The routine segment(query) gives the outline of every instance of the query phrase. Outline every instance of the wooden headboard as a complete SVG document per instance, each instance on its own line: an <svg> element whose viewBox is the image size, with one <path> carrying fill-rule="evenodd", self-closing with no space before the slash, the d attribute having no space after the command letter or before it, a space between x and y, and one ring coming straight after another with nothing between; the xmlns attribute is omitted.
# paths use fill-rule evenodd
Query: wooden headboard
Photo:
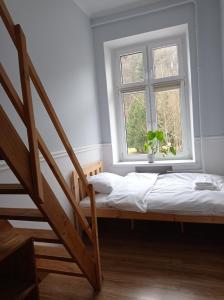
<svg viewBox="0 0 224 300"><path fill-rule="evenodd" d="M82 183L76 171L73 171L72 174L71 183L72 189L75 195L76 201L79 203L82 199L86 197L87 195L84 188ZM83 169L83 171L86 177L88 176L92 176L98 174L103 171L103 163L102 161L98 161L98 162L88 165L82 167Z"/></svg>

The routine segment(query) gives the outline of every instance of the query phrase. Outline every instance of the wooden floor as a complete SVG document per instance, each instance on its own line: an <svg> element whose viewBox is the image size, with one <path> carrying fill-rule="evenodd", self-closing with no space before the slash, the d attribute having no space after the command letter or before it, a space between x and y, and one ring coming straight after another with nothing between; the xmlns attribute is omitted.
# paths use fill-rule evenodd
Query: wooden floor
<svg viewBox="0 0 224 300"><path fill-rule="evenodd" d="M63 300L112 300L116 299L127 300L210 300L224 300L224 225L208 227L206 225L188 226L185 233L181 234L178 226L162 224L158 226L161 229L155 231L156 225L147 223L149 230L137 228L134 232L127 228L123 230L116 229L114 233L106 229L104 233L100 232L104 281L102 290L99 294L95 294L85 279L76 279L69 277L54 275L50 275L42 282L40 290L41 294L41 300L50 300L54 299Z"/></svg>

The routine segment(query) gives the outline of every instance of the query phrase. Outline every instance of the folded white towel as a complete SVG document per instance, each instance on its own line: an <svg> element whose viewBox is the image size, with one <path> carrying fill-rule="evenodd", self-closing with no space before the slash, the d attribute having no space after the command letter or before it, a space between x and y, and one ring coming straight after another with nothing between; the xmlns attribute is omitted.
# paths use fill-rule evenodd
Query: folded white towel
<svg viewBox="0 0 224 300"><path fill-rule="evenodd" d="M196 180L194 184L195 186L195 190L205 190L218 191L219 189L217 185L212 178L208 177L209 176L205 176L201 175L203 176L199 176Z"/></svg>
<svg viewBox="0 0 224 300"><path fill-rule="evenodd" d="M219 188L216 186L215 185L211 186L199 186L195 185L195 190L206 190L215 191L219 191Z"/></svg>

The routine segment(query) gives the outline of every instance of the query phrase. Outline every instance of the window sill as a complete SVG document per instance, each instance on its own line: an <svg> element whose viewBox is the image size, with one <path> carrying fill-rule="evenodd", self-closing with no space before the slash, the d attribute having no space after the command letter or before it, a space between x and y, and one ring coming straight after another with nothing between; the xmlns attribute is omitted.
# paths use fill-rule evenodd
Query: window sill
<svg viewBox="0 0 224 300"><path fill-rule="evenodd" d="M190 166L191 165L195 165L196 163L196 161L191 159L187 160L170 160L156 161L152 163L150 163L147 161L129 161L119 162L113 163L113 166L151 166L149 165L154 166L175 165L186 165Z"/></svg>

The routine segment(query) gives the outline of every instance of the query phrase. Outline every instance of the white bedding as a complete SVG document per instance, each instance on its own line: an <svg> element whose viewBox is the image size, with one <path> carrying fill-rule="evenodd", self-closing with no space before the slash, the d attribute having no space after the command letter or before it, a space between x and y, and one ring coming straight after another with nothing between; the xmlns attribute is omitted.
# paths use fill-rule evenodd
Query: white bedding
<svg viewBox="0 0 224 300"><path fill-rule="evenodd" d="M224 216L224 177L213 175L205 175L214 180L219 188L219 191L200 190L195 190L194 185L196 178L201 174L193 173L176 173L160 175L152 174L132 173L124 177L129 185L116 187L111 194L107 195L99 194L96 195L96 206L99 208L116 209L143 212L150 212L193 215L208 215ZM89 199L86 198L81 201L81 207L89 207ZM113 200L113 195L115 196Z"/></svg>
<svg viewBox="0 0 224 300"><path fill-rule="evenodd" d="M148 200L150 196L150 193L153 189L158 177L158 174L150 173L152 174L142 173L129 173L120 184L118 184L108 196L107 199L107 205L112 208L116 209L132 211L141 212L146 212L148 205Z"/></svg>

